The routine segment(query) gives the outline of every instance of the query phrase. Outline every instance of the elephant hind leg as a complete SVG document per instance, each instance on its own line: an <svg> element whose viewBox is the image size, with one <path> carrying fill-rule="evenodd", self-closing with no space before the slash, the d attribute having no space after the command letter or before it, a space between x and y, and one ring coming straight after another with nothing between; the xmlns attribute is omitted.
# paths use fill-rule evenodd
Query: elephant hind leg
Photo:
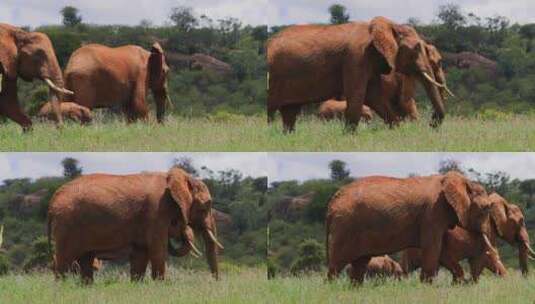
<svg viewBox="0 0 535 304"><path fill-rule="evenodd" d="M335 261L331 260L330 262L329 260L328 271L328 280L331 281L334 279L336 279L347 264L346 262L339 261Z"/></svg>
<svg viewBox="0 0 535 304"><path fill-rule="evenodd" d="M371 258L372 257L362 257L351 263L352 269L350 277L351 281L354 285L359 285L363 283L365 275L367 271L367 266Z"/></svg>
<svg viewBox="0 0 535 304"><path fill-rule="evenodd" d="M295 131L295 125L297 117L301 109L301 105L288 105L281 107L279 110L281 114L283 123L284 131L286 133L290 133Z"/></svg>

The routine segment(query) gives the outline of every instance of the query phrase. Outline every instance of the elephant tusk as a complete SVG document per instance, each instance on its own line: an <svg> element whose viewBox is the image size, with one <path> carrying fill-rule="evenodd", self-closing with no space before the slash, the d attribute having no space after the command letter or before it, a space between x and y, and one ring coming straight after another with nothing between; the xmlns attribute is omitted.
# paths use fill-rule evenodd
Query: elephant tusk
<svg viewBox="0 0 535 304"><path fill-rule="evenodd" d="M445 84L443 88L444 88L444 89L451 97L456 98L456 97Z"/></svg>
<svg viewBox="0 0 535 304"><path fill-rule="evenodd" d="M2 87L3 75L4 74L0 73L0 94L2 91Z"/></svg>
<svg viewBox="0 0 535 304"><path fill-rule="evenodd" d="M488 238L485 234L481 234L483 235L483 238L485 243L494 254L498 254L498 251L493 247Z"/></svg>
<svg viewBox="0 0 535 304"><path fill-rule="evenodd" d="M189 254L196 258L200 258L200 255L197 254L193 251L188 252L191 253Z"/></svg>
<svg viewBox="0 0 535 304"><path fill-rule="evenodd" d="M196 257L198 257L202 255L200 252L195 246L192 241L188 240L188 244L191 248L192 249L191 253Z"/></svg>
<svg viewBox="0 0 535 304"><path fill-rule="evenodd" d="M74 95L74 92L71 91L64 88L60 88L53 83L50 79L46 78L44 80L49 87L53 90L57 92L58 92L69 95Z"/></svg>
<svg viewBox="0 0 535 304"><path fill-rule="evenodd" d="M219 248L223 250L224 248L222 244L218 241L214 235L211 230L207 230L207 232L210 238Z"/></svg>
<svg viewBox="0 0 535 304"><path fill-rule="evenodd" d="M535 258L535 254L534 250L533 250L528 242L526 242L524 243L526 247L528 250L528 256L531 257L533 258L531 259Z"/></svg>
<svg viewBox="0 0 535 304"><path fill-rule="evenodd" d="M436 86L441 88L445 88L446 86L443 84L439 83L430 76L425 72L422 72L423 76L431 83Z"/></svg>
<svg viewBox="0 0 535 304"><path fill-rule="evenodd" d="M2 224L0 227L0 249L3 243L3 235L4 227Z"/></svg>

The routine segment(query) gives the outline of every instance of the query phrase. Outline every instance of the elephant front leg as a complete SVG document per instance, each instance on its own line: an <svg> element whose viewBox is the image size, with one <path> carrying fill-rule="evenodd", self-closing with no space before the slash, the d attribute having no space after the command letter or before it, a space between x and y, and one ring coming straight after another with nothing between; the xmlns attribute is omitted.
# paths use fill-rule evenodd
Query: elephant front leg
<svg viewBox="0 0 535 304"><path fill-rule="evenodd" d="M359 285L363 283L365 275L366 275L367 271L367 266L371 258L369 257L363 257L358 259L358 260L351 263L352 268L351 266L350 278L353 285Z"/></svg>
<svg viewBox="0 0 535 304"><path fill-rule="evenodd" d="M146 249L134 249L131 254L130 259L130 272L132 281L139 281L143 279L145 274L148 263L148 255Z"/></svg>
<svg viewBox="0 0 535 304"><path fill-rule="evenodd" d="M291 133L295 131L295 125L297 117L301 109L301 105L288 105L281 107L279 110L281 114L283 123L284 133Z"/></svg>
<svg viewBox="0 0 535 304"><path fill-rule="evenodd" d="M464 272L461 266L458 262L454 260L450 257L445 257L441 259L441 263L444 267L448 269L452 275L453 279L453 283L455 284L464 282Z"/></svg>
<svg viewBox="0 0 535 304"><path fill-rule="evenodd" d="M166 250L161 249L163 250L158 249L150 252L151 272L153 281L154 280L164 280L165 276L166 260L167 256L166 252L168 251Z"/></svg>
<svg viewBox="0 0 535 304"><path fill-rule="evenodd" d="M4 90L0 95L0 114L4 115L15 122L21 126L24 132L30 131L32 128L32 122L29 117L25 114L20 106L18 99L16 81L6 81L6 83Z"/></svg>
<svg viewBox="0 0 535 304"><path fill-rule="evenodd" d="M432 283L433 279L436 275L438 271L439 261L442 248L442 237L443 233L441 229L438 233L435 231L431 231L430 227L433 227L433 225L426 225L426 227L422 228L423 232L421 237L422 261L420 278L422 282Z"/></svg>
<svg viewBox="0 0 535 304"><path fill-rule="evenodd" d="M92 253L88 253L84 255L78 261L79 266L80 264L80 272L83 284L88 285L92 284L94 280L93 276L94 274L93 263L94 259L94 255Z"/></svg>

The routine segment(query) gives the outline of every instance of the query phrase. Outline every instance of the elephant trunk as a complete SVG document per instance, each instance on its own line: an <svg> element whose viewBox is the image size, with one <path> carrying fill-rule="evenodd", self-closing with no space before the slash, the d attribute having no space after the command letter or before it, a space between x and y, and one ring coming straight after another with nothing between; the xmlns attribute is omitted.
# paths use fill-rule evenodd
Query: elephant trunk
<svg viewBox="0 0 535 304"><path fill-rule="evenodd" d="M527 230L524 226L520 231L519 236L519 243L518 247L519 253L519 263L521 270L524 275L528 275L528 258L534 259L535 257L535 253L531 247L529 243L529 238Z"/></svg>
<svg viewBox="0 0 535 304"><path fill-rule="evenodd" d="M210 229L206 229L203 233L203 235L205 246L205 252L210 269L212 274L217 281L219 278L219 271L217 257L217 248L220 245Z"/></svg>
<svg viewBox="0 0 535 304"><path fill-rule="evenodd" d="M168 241L168 253L173 256L178 257L182 257L190 254L195 257L199 257L201 254L199 250L195 247L194 242L194 234L192 230L188 225L182 234L178 236L171 234ZM174 240L180 241L182 244L180 248L176 248L173 243L173 239Z"/></svg>
<svg viewBox="0 0 535 304"><path fill-rule="evenodd" d="M165 88L159 91L153 91L153 94L156 105L156 114L158 123L163 123L166 110L166 107L172 108L172 103L168 94L168 91L166 86Z"/></svg>
<svg viewBox="0 0 535 304"><path fill-rule="evenodd" d="M445 110L442 96L439 90L440 83L439 85L431 76L424 72L423 71L422 76L423 77L422 82L427 94L431 101L433 105L434 111L432 118L431 126L436 127L440 126L445 116Z"/></svg>

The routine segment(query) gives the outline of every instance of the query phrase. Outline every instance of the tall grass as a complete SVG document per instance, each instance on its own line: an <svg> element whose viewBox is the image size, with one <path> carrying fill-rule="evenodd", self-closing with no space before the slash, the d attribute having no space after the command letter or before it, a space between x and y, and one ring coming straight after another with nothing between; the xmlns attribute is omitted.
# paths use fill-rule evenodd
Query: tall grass
<svg viewBox="0 0 535 304"><path fill-rule="evenodd" d="M535 275L525 279L517 272L512 272L504 279L484 275L478 284L451 285L451 276L443 271L432 285L420 283L415 274L406 280L367 281L360 287L352 286L344 277L331 283L325 282L323 274L300 277L277 278L268 282L264 269L246 268L237 268L232 271L225 272L220 281L214 281L207 272L186 271L173 269L165 282L155 282L149 279L139 283L131 283L124 272L106 272L97 276L93 286L82 286L78 279L70 278L65 281L55 282L51 273L24 275L11 275L0 277L0 303L172 303L400 303L449 303L456 304L477 303L498 304L521 303L533 303L535 299L533 287L535 283Z"/></svg>
<svg viewBox="0 0 535 304"><path fill-rule="evenodd" d="M190 118L170 117L164 126L153 123L143 123L127 124L119 120L101 121L85 127L69 123L59 130L49 123L36 123L32 132L23 135L18 126L13 123L0 125L0 150L5 151L481 151L535 151L535 115L516 115L492 119L468 118L448 116L442 126L437 130L430 128L425 120L403 123L398 127L391 129L378 120L369 125L361 124L355 135L344 132L343 123L336 121L326 123L311 117L303 117L298 121L296 133L287 135L282 134L280 119L274 125L268 126L264 117L257 116L247 117L237 116L206 118Z"/></svg>

